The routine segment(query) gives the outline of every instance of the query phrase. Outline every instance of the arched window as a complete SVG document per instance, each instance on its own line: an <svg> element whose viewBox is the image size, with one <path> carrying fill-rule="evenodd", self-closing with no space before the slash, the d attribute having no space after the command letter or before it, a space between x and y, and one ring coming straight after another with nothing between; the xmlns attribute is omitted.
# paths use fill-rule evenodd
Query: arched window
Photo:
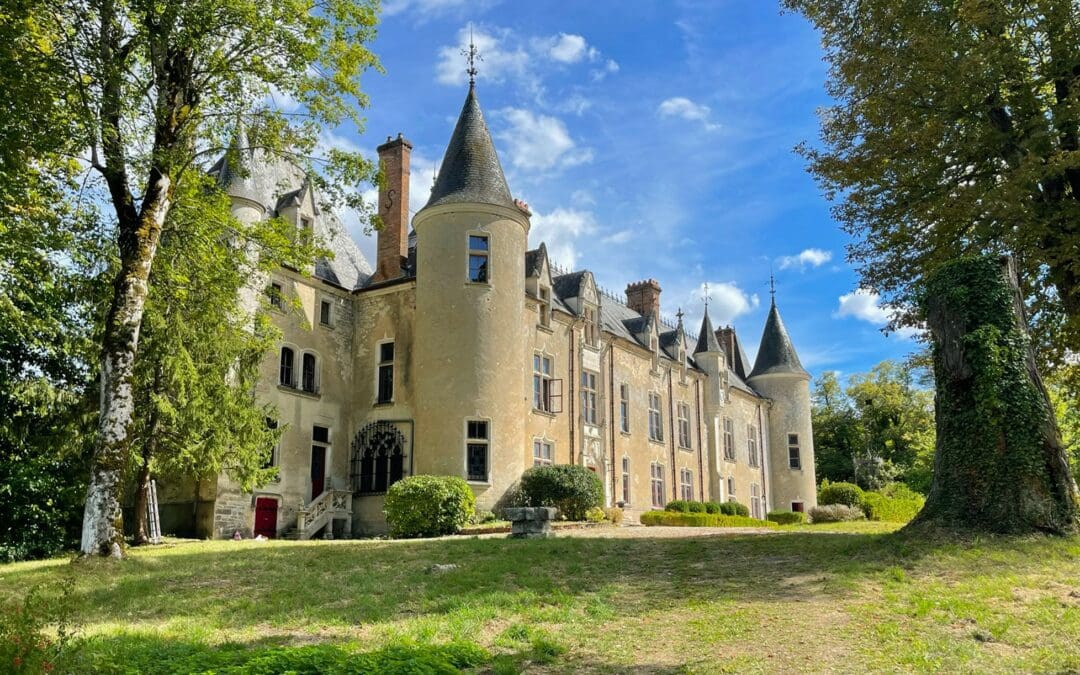
<svg viewBox="0 0 1080 675"><path fill-rule="evenodd" d="M303 391L311 393L317 393L317 365L316 356L309 352L305 352L302 357L302 380L301 382Z"/></svg>
<svg viewBox="0 0 1080 675"><path fill-rule="evenodd" d="M391 422L374 422L364 427L356 436L352 445L352 483L354 491L362 494L381 493L386 491L388 487L404 476L404 437Z"/></svg>
<svg viewBox="0 0 1080 675"><path fill-rule="evenodd" d="M295 387L294 370L294 351L289 347L282 347L280 359L279 378L279 384L288 387Z"/></svg>

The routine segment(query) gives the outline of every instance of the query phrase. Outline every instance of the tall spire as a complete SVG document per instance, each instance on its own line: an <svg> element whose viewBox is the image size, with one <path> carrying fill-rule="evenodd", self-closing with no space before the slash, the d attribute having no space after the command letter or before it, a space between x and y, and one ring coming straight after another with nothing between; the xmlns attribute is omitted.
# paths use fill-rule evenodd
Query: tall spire
<svg viewBox="0 0 1080 675"><path fill-rule="evenodd" d="M693 353L697 354L705 352L722 352L721 348L716 338L714 329L709 316L707 304L706 305L701 326L698 336L698 340Z"/></svg>
<svg viewBox="0 0 1080 675"><path fill-rule="evenodd" d="M774 299L767 319L753 369L750 375L750 379L761 375L778 374L790 374L809 377L808 373L803 368L781 318Z"/></svg>
<svg viewBox="0 0 1080 675"><path fill-rule="evenodd" d="M476 96L474 87L470 86L465 102L444 156L426 208L449 203L478 203L496 205L516 210L497 154Z"/></svg>

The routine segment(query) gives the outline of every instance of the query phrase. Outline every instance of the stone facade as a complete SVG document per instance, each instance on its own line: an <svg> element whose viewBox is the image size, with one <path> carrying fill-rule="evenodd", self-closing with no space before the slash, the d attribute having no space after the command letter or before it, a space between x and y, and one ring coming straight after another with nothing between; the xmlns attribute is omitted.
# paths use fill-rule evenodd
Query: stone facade
<svg viewBox="0 0 1080 675"><path fill-rule="evenodd" d="M373 270L330 214L320 212L315 194L294 170L261 166L253 154L249 177L239 179L222 163L215 169L234 199L234 211L241 219L278 216L314 230L336 254L307 272L286 269L252 282L270 289L254 301L269 303L282 345L264 361L258 395L276 408L284 433L274 456L280 479L246 495L222 475L213 491L213 535L226 538L234 533L315 536L315 531L296 532L297 517L325 494L351 493L350 525L333 534L360 536L384 531L383 503L386 487L402 476L427 473L463 476L475 490L479 509L499 509L525 469L540 463L579 464L595 471L604 484L606 505L622 505L630 518L677 498L741 501L760 517L770 509L814 506L814 477L807 378L779 321L768 325L752 372L731 329L714 331L706 312L696 347L682 326L664 326L660 319L661 287L654 279L628 285L626 299L603 294L588 271L560 273L552 267L543 244L528 248L529 208L512 200L475 96L471 89L428 205L415 215L408 235L407 189L410 145L401 135L378 148L385 176L380 193L379 257ZM789 435L798 436L800 468L790 466ZM335 528L332 517L318 527ZM295 190L279 197L283 184Z"/></svg>

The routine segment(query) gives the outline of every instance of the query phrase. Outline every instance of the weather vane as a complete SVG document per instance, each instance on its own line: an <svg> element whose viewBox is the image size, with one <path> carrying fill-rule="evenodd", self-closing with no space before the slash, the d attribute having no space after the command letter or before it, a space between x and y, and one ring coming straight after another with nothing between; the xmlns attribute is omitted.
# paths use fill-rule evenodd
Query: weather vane
<svg viewBox="0 0 1080 675"><path fill-rule="evenodd" d="M704 282L704 291L703 298L705 309L707 312L709 301L709 286L708 282Z"/></svg>
<svg viewBox="0 0 1080 675"><path fill-rule="evenodd" d="M466 71L469 76L470 87L475 87L475 78L477 74L476 61L478 60L482 61L484 59L480 55L474 43L472 26L470 24L470 40L468 49L462 49L461 54L465 56L468 63L468 67Z"/></svg>
<svg viewBox="0 0 1080 675"><path fill-rule="evenodd" d="M769 279L770 293L772 299L772 303L775 304L775 296L776 292L775 285L775 277L770 268L770 275Z"/></svg>

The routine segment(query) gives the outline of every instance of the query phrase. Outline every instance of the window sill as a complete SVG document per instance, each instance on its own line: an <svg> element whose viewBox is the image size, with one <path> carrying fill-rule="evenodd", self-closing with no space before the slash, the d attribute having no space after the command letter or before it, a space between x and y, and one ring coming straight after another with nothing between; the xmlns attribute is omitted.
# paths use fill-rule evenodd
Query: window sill
<svg viewBox="0 0 1080 675"><path fill-rule="evenodd" d="M631 432L625 431L620 430L620 435L624 437L631 437Z"/></svg>
<svg viewBox="0 0 1080 675"><path fill-rule="evenodd" d="M726 457L722 460L728 464L737 465L738 461L735 459L730 459Z"/></svg>
<svg viewBox="0 0 1080 675"><path fill-rule="evenodd" d="M539 323L536 324L536 329L541 331L550 335L554 335L554 329L549 326L544 325Z"/></svg>
<svg viewBox="0 0 1080 675"><path fill-rule="evenodd" d="M464 283L466 287L475 287L490 288L491 284L490 280L481 282L482 281L472 281L468 280Z"/></svg>
<svg viewBox="0 0 1080 675"><path fill-rule="evenodd" d="M330 323L324 323L320 321L318 325L322 328L333 331L332 330L335 328L334 324Z"/></svg>
<svg viewBox="0 0 1080 675"><path fill-rule="evenodd" d="M590 344L587 342L582 342L582 348L591 351L595 353L600 353L600 344L594 345Z"/></svg>
<svg viewBox="0 0 1080 675"><path fill-rule="evenodd" d="M530 411L534 414L554 419L557 418L557 413L552 412L535 408Z"/></svg>
<svg viewBox="0 0 1080 675"><path fill-rule="evenodd" d="M385 408L392 407L396 403L392 400L388 401L377 401L372 404L372 408Z"/></svg>
<svg viewBox="0 0 1080 675"><path fill-rule="evenodd" d="M491 487L490 480L477 480L469 479L465 482L471 486L482 487L487 488Z"/></svg>
<svg viewBox="0 0 1080 675"><path fill-rule="evenodd" d="M322 395L318 392L310 392L297 388L279 384L278 389L285 392L314 400L319 400Z"/></svg>
<svg viewBox="0 0 1080 675"><path fill-rule="evenodd" d="M649 443L655 445L657 445L662 447L666 446L662 438L661 439L649 438Z"/></svg>
<svg viewBox="0 0 1080 675"><path fill-rule="evenodd" d="M678 449L683 452L692 453L695 451L692 447L679 446Z"/></svg>

